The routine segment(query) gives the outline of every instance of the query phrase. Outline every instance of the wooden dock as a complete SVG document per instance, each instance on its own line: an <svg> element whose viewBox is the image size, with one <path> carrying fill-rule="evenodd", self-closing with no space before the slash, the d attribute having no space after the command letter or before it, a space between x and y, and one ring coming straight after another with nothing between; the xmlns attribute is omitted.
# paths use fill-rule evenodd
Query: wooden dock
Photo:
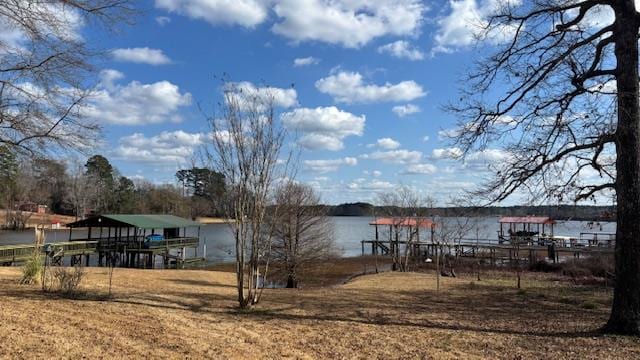
<svg viewBox="0 0 640 360"><path fill-rule="evenodd" d="M160 256L166 268L172 265L183 268L185 264L191 264L205 261L204 257L186 257L186 249L195 249L196 255L200 240L196 237L182 237L149 242L145 244L142 238L130 238L126 241L114 238L101 238L89 240L76 240L65 242L49 243L39 246L44 256L46 248L52 264L57 265L62 265L67 257L70 265L80 264L84 259L86 265L89 265L91 256L97 256L98 266L105 266L107 254L115 254L117 258L117 266L126 267L154 268L156 257ZM23 245L6 245L0 246L0 265L9 266L24 262L31 258L37 247L33 243Z"/></svg>
<svg viewBox="0 0 640 360"><path fill-rule="evenodd" d="M108 254L117 254L119 263L124 267L151 268L155 268L156 257L160 257L165 268L169 268L171 264L180 269L186 265L199 262L204 262L206 258L197 256L197 250L199 246L199 238L195 237L184 237L145 242L143 237L132 237L126 238L117 238L99 239L101 246L98 251L98 262L99 266L103 266L107 258ZM186 255L187 249L194 249L196 256L189 258Z"/></svg>
<svg viewBox="0 0 640 360"><path fill-rule="evenodd" d="M495 240L486 239L482 240L465 239L455 243L435 243L430 241L378 240L361 240L362 256L366 253L366 248L370 247L371 255L391 256L395 252L399 252L404 255L408 245L410 257L424 259L435 257L437 253L450 255L456 257L467 257L484 259L493 265L511 263L516 261L533 263L539 260L547 259L553 262L559 262L561 258L577 258L602 254L614 254L614 249L612 245L588 246L559 246L555 244L550 244L546 246L534 244L518 244L500 243Z"/></svg>
<svg viewBox="0 0 640 360"><path fill-rule="evenodd" d="M40 247L44 249L44 246L50 246L51 252L53 258L59 258L67 256L73 257L82 256L86 256L96 253L98 246L98 241L75 241L73 242L67 242L49 243ZM33 254L37 246L33 244L27 245L6 245L0 246L0 264L6 265L10 265L28 260Z"/></svg>

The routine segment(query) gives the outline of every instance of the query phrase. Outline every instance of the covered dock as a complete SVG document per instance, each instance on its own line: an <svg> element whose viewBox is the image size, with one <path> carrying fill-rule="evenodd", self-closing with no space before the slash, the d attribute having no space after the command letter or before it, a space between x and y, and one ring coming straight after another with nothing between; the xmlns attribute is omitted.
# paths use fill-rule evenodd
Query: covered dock
<svg viewBox="0 0 640 360"><path fill-rule="evenodd" d="M97 241L98 262L100 266L104 265L106 260L123 267L155 268L156 257L161 257L165 267L175 266L182 267L187 263L205 260L196 256L199 245L200 224L190 220L171 215L148 215L112 214L95 216L68 224L69 232L69 242L84 241ZM73 239L73 229L87 228L87 239ZM197 236L188 236L186 231L191 228L197 228ZM194 257L187 258L187 249L193 249Z"/></svg>
<svg viewBox="0 0 640 360"><path fill-rule="evenodd" d="M499 219L500 229L498 232L498 239L500 244L505 243L523 243L532 244L537 240L540 245L544 245L543 242L554 237L554 230L555 220L547 216L524 216L520 217L508 216L504 216Z"/></svg>
<svg viewBox="0 0 640 360"><path fill-rule="evenodd" d="M400 245L411 246L414 254L420 253L420 247L429 244L433 242L436 225L431 219L423 217L380 217L369 223L369 225L374 227L375 232L374 236L374 240L362 240L362 251L363 255L365 244L370 244L372 254L396 254L399 250ZM381 233L381 229L388 230L388 238L382 238ZM426 234L423 233L423 240L420 239L421 235L421 229L426 229Z"/></svg>

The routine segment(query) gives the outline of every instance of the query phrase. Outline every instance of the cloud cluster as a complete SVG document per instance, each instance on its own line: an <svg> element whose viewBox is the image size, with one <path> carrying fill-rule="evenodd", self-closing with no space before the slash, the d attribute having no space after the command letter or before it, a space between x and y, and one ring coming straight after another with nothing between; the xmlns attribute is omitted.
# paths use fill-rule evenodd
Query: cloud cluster
<svg viewBox="0 0 640 360"><path fill-rule="evenodd" d="M436 160L449 159L456 159L460 158L463 154L463 151L459 148L455 147L452 147L448 148L437 148L432 150L432 158Z"/></svg>
<svg viewBox="0 0 640 360"><path fill-rule="evenodd" d="M155 0L155 7L171 12L206 21L213 25L237 25L249 28L253 28L265 21L267 17L269 9L267 1L257 0Z"/></svg>
<svg viewBox="0 0 640 360"><path fill-rule="evenodd" d="M245 81L241 82L228 84L229 90L233 90L237 95L241 106L247 106L253 100L250 98L255 98L265 102L273 102L274 107L287 108L293 107L298 105L297 92L294 88L280 88L268 86L257 86L250 82Z"/></svg>
<svg viewBox="0 0 640 360"><path fill-rule="evenodd" d="M419 33L427 7L419 0L378 0L374 1L352 0L155 0L155 7L205 21L213 25L236 25L248 28L254 28L268 20L268 14L272 11L276 18L271 31L295 42L316 41L340 45L351 48L358 48L379 37L388 36L409 36Z"/></svg>
<svg viewBox="0 0 640 360"><path fill-rule="evenodd" d="M195 148L203 143L205 135L200 133L188 133L181 130L176 131L164 131L156 136L148 137L141 133L135 133L131 135L122 137L119 142L119 146L115 149L113 154L115 158L136 162L159 164L184 164L188 162L193 153Z"/></svg>
<svg viewBox="0 0 640 360"><path fill-rule="evenodd" d="M350 157L343 157L345 158L336 159L314 160L307 160L303 161L304 168L310 171L318 173L324 173L336 171L343 166L355 166L358 162L356 158Z"/></svg>
<svg viewBox="0 0 640 360"><path fill-rule="evenodd" d="M418 163L421 161L423 154L419 151L413 151L402 149L396 149L398 150L380 151L376 151L369 154L360 155L362 159L378 160L386 163L403 164L407 164Z"/></svg>
<svg viewBox="0 0 640 360"><path fill-rule="evenodd" d="M147 47L137 48L122 48L113 50L112 53L113 58L118 61L129 62L153 65L163 65L171 63L171 59L162 52L164 51L157 49L152 49Z"/></svg>
<svg viewBox="0 0 640 360"><path fill-rule="evenodd" d="M382 138L377 140L375 144L369 144L368 147L374 147L376 146L383 149L391 150L399 148L401 144L397 141L391 138Z"/></svg>
<svg viewBox="0 0 640 360"><path fill-rule="evenodd" d="M409 42L405 40L400 40L378 47L377 51L380 53L385 53L389 54L394 57L398 58L402 58L414 61L420 60L424 59L425 55L422 51L417 48L411 46Z"/></svg>
<svg viewBox="0 0 640 360"><path fill-rule="evenodd" d="M293 63L294 67L300 67L314 65L320 63L320 59L310 56L311 57L300 58L296 58Z"/></svg>
<svg viewBox="0 0 640 360"><path fill-rule="evenodd" d="M395 185L387 181L375 179L368 181L365 179L359 178L361 179L356 179L347 185L348 190L381 190L390 189L395 187Z"/></svg>
<svg viewBox="0 0 640 360"><path fill-rule="evenodd" d="M403 81L396 84L386 83L384 85L366 84L361 74L357 72L340 71L327 77L316 81L315 85L318 90L333 97L336 102L349 103L347 104L358 103L393 102L410 101L425 96L426 94L422 87L414 81Z"/></svg>
<svg viewBox="0 0 640 360"><path fill-rule="evenodd" d="M420 0L378 0L374 1L352 0L277 0L273 9L279 20L272 28L273 32L297 42L308 41L318 41L345 46L351 48L358 48L379 37L392 35L399 36L417 34L422 24L426 7Z"/></svg>
<svg viewBox="0 0 640 360"><path fill-rule="evenodd" d="M358 116L331 106L333 107L301 108L295 109L289 112L282 114L281 119L283 124L288 130L298 132L302 134L299 140L300 145L308 149L314 150L318 150L322 149L336 151L344 148L343 139L349 136L361 136L363 132L366 119L364 115Z"/></svg>
<svg viewBox="0 0 640 360"><path fill-rule="evenodd" d="M434 53L440 52L449 53L459 49L467 47L471 45L478 39L486 40L494 44L502 43L511 38L516 28L507 25L493 27L488 33L485 29L488 23L488 17L497 12L504 3L504 0L449 0L450 10L449 14L438 21L438 29L434 38ZM521 0L508 0L509 6L517 6L521 4Z"/></svg>
<svg viewBox="0 0 640 360"><path fill-rule="evenodd" d="M404 105L393 106L392 110L397 116L402 117L421 112L421 110L419 106L412 104L408 104Z"/></svg>
<svg viewBox="0 0 640 360"><path fill-rule="evenodd" d="M182 93L177 85L167 81L161 81L149 84L143 84L137 81L133 81L125 85L115 83L124 77L122 73L111 69L100 72L101 82L99 86L93 93L83 111L85 116L98 121L122 125L140 125L167 122L179 122L183 119L177 112L183 107L191 104L192 98L190 93Z"/></svg>
<svg viewBox="0 0 640 360"><path fill-rule="evenodd" d="M437 167L435 165L431 164L423 163L425 164L412 164L408 165L404 171L403 170L402 174L411 175L424 175L433 174L437 171Z"/></svg>

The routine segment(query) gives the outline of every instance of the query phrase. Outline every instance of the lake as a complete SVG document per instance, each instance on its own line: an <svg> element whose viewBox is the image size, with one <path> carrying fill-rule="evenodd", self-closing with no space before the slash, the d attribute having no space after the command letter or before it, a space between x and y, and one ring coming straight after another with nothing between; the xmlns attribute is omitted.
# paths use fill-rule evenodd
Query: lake
<svg viewBox="0 0 640 360"><path fill-rule="evenodd" d="M332 217L336 244L343 257L357 256L361 254L361 240L374 238L374 228L368 224L374 219L370 217ZM202 225L200 232L201 241L206 245L207 252L206 257L209 262L214 262L230 261L234 259L234 241L229 226L225 224ZM616 229L616 222L604 222L593 224L577 221L558 221L554 229L554 235L578 237L583 232L614 233ZM489 239L497 241L497 233L499 229L498 217L473 218L474 226L464 237L470 241L477 239ZM33 229L20 232L12 231L0 231L0 245L15 244L28 244L33 242L34 236ZM46 242L68 241L69 237L69 230L47 230L46 235ZM86 231L74 230L73 237L77 239L86 238ZM196 228L186 233L194 237L197 233ZM201 245L198 254L202 254L203 245ZM439 221L447 221L446 218Z"/></svg>

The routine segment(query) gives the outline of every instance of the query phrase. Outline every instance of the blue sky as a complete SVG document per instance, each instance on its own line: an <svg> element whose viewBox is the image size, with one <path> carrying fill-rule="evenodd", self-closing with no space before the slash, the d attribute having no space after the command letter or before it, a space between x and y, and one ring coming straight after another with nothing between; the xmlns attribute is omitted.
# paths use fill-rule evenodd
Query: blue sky
<svg viewBox="0 0 640 360"><path fill-rule="evenodd" d="M98 64L100 70L97 92L90 105L90 114L104 126L104 144L95 152L105 154L124 175L157 183L175 182L175 170L189 165L194 150L204 141L208 126L199 106L210 112L220 100L220 81L216 77L226 73L234 81L282 89L278 111L285 125L298 134L303 151L298 179L315 187L327 203L375 200L376 194L402 184L434 197L443 205L449 195L473 187L486 172L487 164L502 160L504 155L498 148L470 156L464 164L448 158L457 152L438 133L454 127L455 119L441 110L442 105L457 98L458 80L479 52L473 45L473 36L493 2L472 0L423 2L415 0L234 0L158 0L140 2L144 10L136 23L115 34L94 34L87 28L85 37L110 54Z"/></svg>

